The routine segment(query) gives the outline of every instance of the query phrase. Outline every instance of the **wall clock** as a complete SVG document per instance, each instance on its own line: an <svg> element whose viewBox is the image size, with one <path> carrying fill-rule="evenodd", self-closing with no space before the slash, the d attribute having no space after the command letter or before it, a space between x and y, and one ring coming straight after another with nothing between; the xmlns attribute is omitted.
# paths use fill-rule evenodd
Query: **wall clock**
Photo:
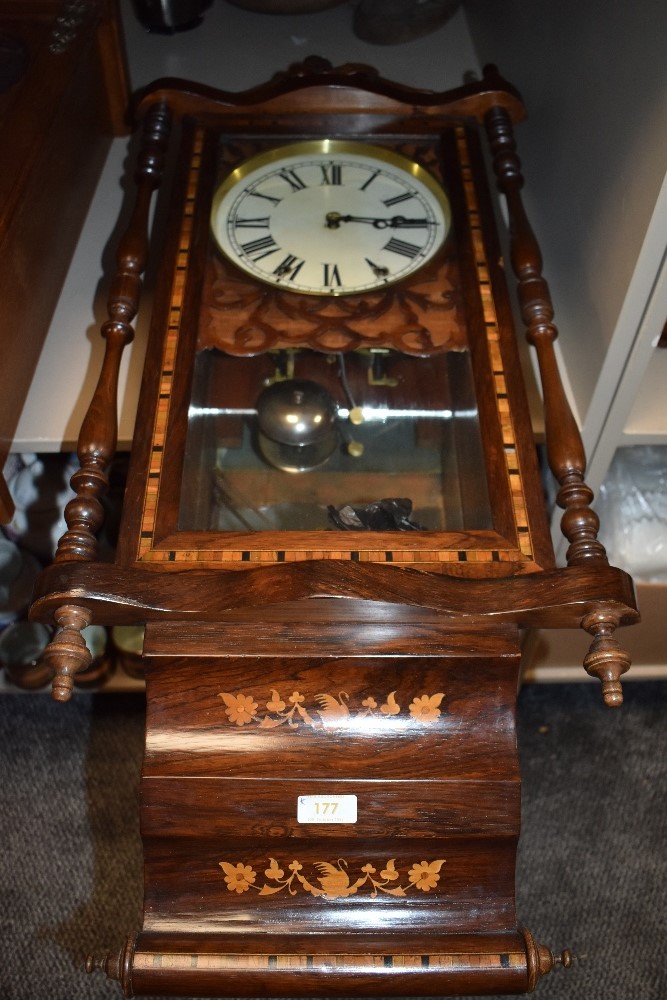
<svg viewBox="0 0 667 1000"><path fill-rule="evenodd" d="M584 477L585 457L554 366L552 310L537 248L520 203L521 173L511 128L525 113L518 94L491 69L480 82L438 95L382 81L371 69L312 60L252 91L234 96L172 81L157 83L137 103L145 134L139 156L137 200L110 294L105 367L79 442L80 468L55 564L40 579L32 616L60 627L49 649L56 699L66 700L88 656L79 632L90 623L146 626L147 732L140 807L145 863L145 917L120 954L94 960L131 995L448 995L530 991L560 958L516 922L513 869L520 826L520 788L514 719L522 627L584 627L594 640L584 666L601 679L607 704L621 703L620 675L630 665L613 632L637 618L630 579L607 563ZM138 304L151 194L161 183L165 159L170 165L163 193L167 236L152 249L159 255L149 348L115 563L99 562L95 540L115 437L115 389L119 360ZM511 220L511 251L525 323L542 371L549 453L569 545L566 568L555 567L480 142L484 128Z"/></svg>

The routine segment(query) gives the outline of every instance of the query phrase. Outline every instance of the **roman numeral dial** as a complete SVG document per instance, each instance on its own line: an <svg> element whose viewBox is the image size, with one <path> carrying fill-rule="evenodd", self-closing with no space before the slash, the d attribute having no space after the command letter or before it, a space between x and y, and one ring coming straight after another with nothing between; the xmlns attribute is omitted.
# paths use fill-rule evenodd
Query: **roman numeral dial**
<svg viewBox="0 0 667 1000"><path fill-rule="evenodd" d="M214 196L211 214L212 233L219 251L241 269L261 281L292 293L332 296L362 294L408 278L438 255L450 228L449 202L439 183L425 169L388 149L350 141L315 140L278 147L246 161L222 181Z"/></svg>

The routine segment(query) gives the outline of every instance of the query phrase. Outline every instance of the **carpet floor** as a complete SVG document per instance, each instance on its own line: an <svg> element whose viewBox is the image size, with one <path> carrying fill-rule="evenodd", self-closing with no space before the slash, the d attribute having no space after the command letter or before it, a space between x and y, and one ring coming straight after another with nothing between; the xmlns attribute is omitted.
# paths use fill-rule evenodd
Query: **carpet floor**
<svg viewBox="0 0 667 1000"><path fill-rule="evenodd" d="M667 683L626 682L626 705L621 710L604 710L597 684L527 686L520 692L518 719L523 781L523 826L518 862L517 891L519 918L539 940L557 951L569 946L575 957L571 970L557 970L540 983L536 995L546 1000L663 1000L667 997L665 853L667 838L666 772L667 768ZM0 695L0 999L10 1000L119 1000L120 988L97 973L89 977L82 968L82 955L119 946L127 932L139 926L141 907L141 848L138 829L138 781L143 741L143 698L138 695L78 694L69 705L57 705L45 695Z"/></svg>

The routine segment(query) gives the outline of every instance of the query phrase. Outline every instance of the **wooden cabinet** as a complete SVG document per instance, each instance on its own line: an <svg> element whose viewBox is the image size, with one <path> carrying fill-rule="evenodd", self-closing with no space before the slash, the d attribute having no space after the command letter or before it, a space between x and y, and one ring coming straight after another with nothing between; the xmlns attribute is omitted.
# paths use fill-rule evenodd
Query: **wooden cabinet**
<svg viewBox="0 0 667 1000"><path fill-rule="evenodd" d="M3 151L0 161L0 254L4 263L0 274L0 331L3 361L0 370L0 464L4 463L79 233L113 135L125 131L127 88L124 47L116 2L97 4L83 2L3 0L0 4L0 42L4 44L5 65L12 59L16 72L6 77L0 95L0 123ZM4 522L11 514L11 502L3 479L0 485L0 517Z"/></svg>

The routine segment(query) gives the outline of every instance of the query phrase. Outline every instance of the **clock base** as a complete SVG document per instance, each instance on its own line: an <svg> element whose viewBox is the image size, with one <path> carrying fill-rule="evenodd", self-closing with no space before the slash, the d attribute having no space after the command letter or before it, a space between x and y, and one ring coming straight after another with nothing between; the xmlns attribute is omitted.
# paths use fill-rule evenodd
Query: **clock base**
<svg viewBox="0 0 667 1000"><path fill-rule="evenodd" d="M520 654L517 628L495 624L472 629L405 609L383 624L393 652L374 651L367 621L351 612L347 630L296 643L297 625L288 604L257 644L257 621L222 630L203 623L152 623L146 630L144 653L147 694L147 726L141 790L141 825L144 853L144 926L119 955L88 963L121 981L126 995L225 996L410 996L529 992L557 960L516 925L514 875L520 823L520 784L516 744L515 709Z"/></svg>
<svg viewBox="0 0 667 1000"><path fill-rule="evenodd" d="M326 951L333 942L316 942L312 939L269 940L261 953L239 952L238 944L207 940L170 939L170 935L143 935L129 937L119 953L96 958L89 956L86 962L87 972L101 971L121 984L126 997L161 994L177 996L222 997L242 997L429 996L456 996L475 994L518 994L532 992L540 978L557 966L570 967L571 957L567 950L558 956L536 942L526 929L497 934L449 935L413 943L407 938L374 939L372 947L366 939L345 938L344 951Z"/></svg>

